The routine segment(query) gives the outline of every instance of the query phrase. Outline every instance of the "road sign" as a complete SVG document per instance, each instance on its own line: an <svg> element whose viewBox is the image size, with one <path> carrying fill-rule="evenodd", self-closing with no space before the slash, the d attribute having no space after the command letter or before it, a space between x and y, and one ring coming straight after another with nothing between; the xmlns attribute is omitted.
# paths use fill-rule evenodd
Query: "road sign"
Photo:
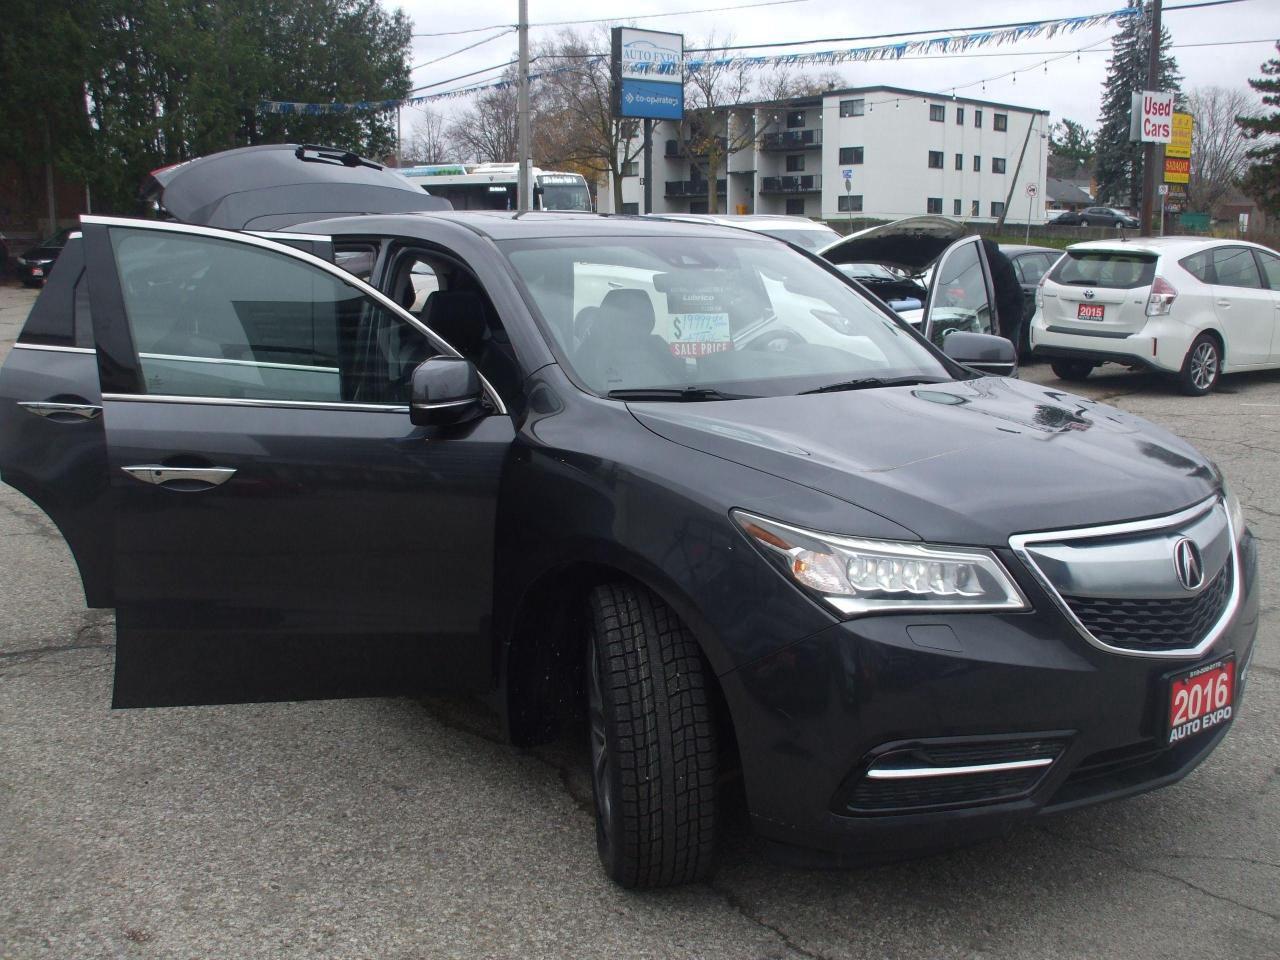
<svg viewBox="0 0 1280 960"><path fill-rule="evenodd" d="M1035 182L1026 183L1025 189L1026 197L1033 198L1038 195L1038 186Z"/></svg>
<svg viewBox="0 0 1280 960"><path fill-rule="evenodd" d="M846 181L851 181L853 173L852 168L843 168L842 173L843 179Z"/></svg>
<svg viewBox="0 0 1280 960"><path fill-rule="evenodd" d="M1169 186L1166 182L1158 185L1158 194L1162 196L1167 196L1169 193Z"/></svg>

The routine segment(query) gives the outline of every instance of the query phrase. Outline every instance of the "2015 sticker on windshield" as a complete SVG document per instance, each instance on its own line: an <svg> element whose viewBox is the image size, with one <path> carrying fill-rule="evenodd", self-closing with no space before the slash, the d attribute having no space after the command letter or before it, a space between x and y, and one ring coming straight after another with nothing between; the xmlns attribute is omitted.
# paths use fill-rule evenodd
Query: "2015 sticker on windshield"
<svg viewBox="0 0 1280 960"><path fill-rule="evenodd" d="M697 357L730 350L732 346L732 336L729 315L725 313L686 313L673 316L672 321L673 338L669 345L671 352L678 357Z"/></svg>

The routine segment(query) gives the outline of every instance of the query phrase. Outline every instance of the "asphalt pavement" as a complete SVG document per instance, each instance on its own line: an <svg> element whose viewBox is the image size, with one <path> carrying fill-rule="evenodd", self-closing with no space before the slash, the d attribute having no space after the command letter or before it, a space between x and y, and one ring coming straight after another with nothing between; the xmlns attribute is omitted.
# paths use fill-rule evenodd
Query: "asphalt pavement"
<svg viewBox="0 0 1280 960"><path fill-rule="evenodd" d="M604 958L1054 958L1277 957L1280 953L1280 648L1276 606L1280 528L1280 372L1231 378L1210 398L1187 399L1152 377L1118 371L1069 389L1108 401L1173 429L1216 458L1235 487L1262 546L1263 627L1244 706L1222 747L1186 780L1163 791L1058 817L996 841L910 862L850 871L810 871L774 866L748 832L740 809L731 810L720 870L713 883L668 891L629 894L608 883L597 866L584 744L565 742L530 753L500 743L495 719L478 704L458 699L387 699L121 711L109 710L114 631L110 612L86 610L73 560L55 529L31 502L0 486L0 958ZM0 356L7 352L34 297L30 291L0 286ZM1026 369L1028 379L1053 381L1047 366Z"/></svg>

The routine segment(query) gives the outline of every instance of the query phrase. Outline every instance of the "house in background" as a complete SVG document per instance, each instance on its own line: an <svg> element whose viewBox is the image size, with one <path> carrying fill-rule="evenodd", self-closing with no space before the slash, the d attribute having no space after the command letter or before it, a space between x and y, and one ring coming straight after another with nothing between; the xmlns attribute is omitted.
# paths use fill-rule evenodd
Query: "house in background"
<svg viewBox="0 0 1280 960"><path fill-rule="evenodd" d="M1053 209L1073 212L1094 205L1093 184L1088 180L1048 177L1046 183L1046 193L1049 207Z"/></svg>

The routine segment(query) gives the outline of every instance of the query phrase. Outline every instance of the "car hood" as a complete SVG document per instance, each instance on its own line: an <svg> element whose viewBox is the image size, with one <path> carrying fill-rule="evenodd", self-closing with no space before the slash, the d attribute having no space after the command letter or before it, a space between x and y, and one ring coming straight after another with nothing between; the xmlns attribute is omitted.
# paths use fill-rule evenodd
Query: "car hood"
<svg viewBox="0 0 1280 960"><path fill-rule="evenodd" d="M347 215L384 214L452 209L448 201L430 195L394 170L340 150L290 144L269 144L220 152L152 172L142 186L142 198L156 203L165 213L182 222L231 229L276 230L297 223Z"/></svg>
<svg viewBox="0 0 1280 960"><path fill-rule="evenodd" d="M641 424L667 440L822 491L884 517L928 541L1003 546L1011 534L1122 521L1174 512L1210 496L1221 483L1214 465L1183 440L1141 419L1104 404L1014 379L982 378L971 381L811 395L692 404L635 402L630 409ZM855 536L858 530L834 530Z"/></svg>
<svg viewBox="0 0 1280 960"><path fill-rule="evenodd" d="M970 232L964 225L941 216L918 216L904 219L866 229L840 239L817 251L818 255L835 264L860 262L877 263L898 267L917 275L931 264L953 243Z"/></svg>

